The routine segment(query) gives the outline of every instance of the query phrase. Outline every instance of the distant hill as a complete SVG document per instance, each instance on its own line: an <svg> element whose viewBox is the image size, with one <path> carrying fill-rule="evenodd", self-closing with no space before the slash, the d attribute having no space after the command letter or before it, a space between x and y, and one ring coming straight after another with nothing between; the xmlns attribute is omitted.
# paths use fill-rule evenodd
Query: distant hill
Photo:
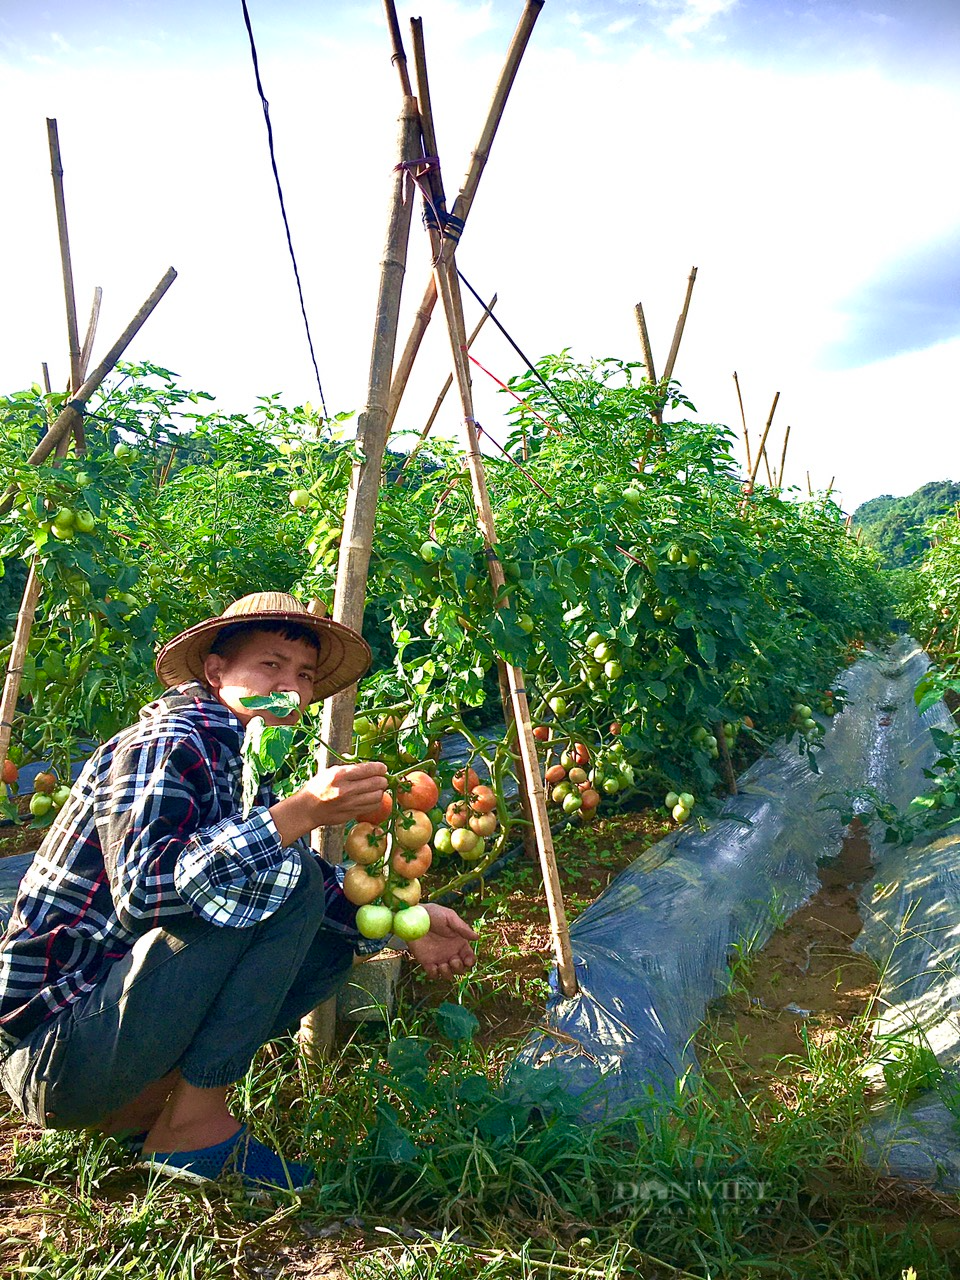
<svg viewBox="0 0 960 1280"><path fill-rule="evenodd" d="M926 521L951 510L960 502L960 483L944 480L926 483L910 495L902 497L884 495L868 500L855 511L853 517L854 526L862 528L865 540L881 553L887 568L900 568L908 566L921 557L928 544L922 533L923 526Z"/></svg>

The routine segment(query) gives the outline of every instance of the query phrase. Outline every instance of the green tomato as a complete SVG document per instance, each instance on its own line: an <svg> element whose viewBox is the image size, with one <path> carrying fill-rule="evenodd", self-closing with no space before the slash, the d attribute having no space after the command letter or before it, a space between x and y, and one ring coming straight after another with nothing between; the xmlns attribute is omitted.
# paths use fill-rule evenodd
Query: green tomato
<svg viewBox="0 0 960 1280"><path fill-rule="evenodd" d="M602 641L594 646L593 653L594 661L600 664L604 664L615 656L615 646L611 643L607 641Z"/></svg>
<svg viewBox="0 0 960 1280"><path fill-rule="evenodd" d="M682 556L682 561L688 568L695 569L699 566L700 562L699 553L695 550L691 550Z"/></svg>
<svg viewBox="0 0 960 1280"><path fill-rule="evenodd" d="M50 532L55 539L66 542L73 540L75 536L75 529L71 526L62 526L55 523L50 525Z"/></svg>
<svg viewBox="0 0 960 1280"><path fill-rule="evenodd" d="M96 520L92 512L81 510L75 514L75 526L78 531L87 534L92 533L96 525Z"/></svg>
<svg viewBox="0 0 960 1280"><path fill-rule="evenodd" d="M121 461L125 461L131 459L134 454L134 450L130 445L123 441L119 441L114 447L113 452L115 458Z"/></svg>
<svg viewBox="0 0 960 1280"><path fill-rule="evenodd" d="M562 807L565 813L572 814L580 811L582 807L582 799L578 792L571 791L563 798Z"/></svg>
<svg viewBox="0 0 960 1280"><path fill-rule="evenodd" d="M404 941L413 941L423 937L430 931L431 921L429 914L424 906L417 904L397 911L393 918L393 931L397 937Z"/></svg>
<svg viewBox="0 0 960 1280"><path fill-rule="evenodd" d="M71 792L71 788L65 785L61 785L55 789L50 798L54 809L58 810L66 803L70 796Z"/></svg>
<svg viewBox="0 0 960 1280"><path fill-rule="evenodd" d="M696 802L693 794L684 792L679 794L678 799L678 803L688 810L692 810Z"/></svg>
<svg viewBox="0 0 960 1280"><path fill-rule="evenodd" d="M594 652L601 643L603 643L604 638L598 631L593 631L588 636L585 642L585 646L590 652Z"/></svg>
<svg viewBox="0 0 960 1280"><path fill-rule="evenodd" d="M622 498L628 505L636 507L642 502L642 494L640 490L629 484L623 491Z"/></svg>
<svg viewBox="0 0 960 1280"><path fill-rule="evenodd" d="M362 715L355 718L354 723L354 732L357 737L370 737L376 735L376 727L372 720Z"/></svg>
<svg viewBox="0 0 960 1280"><path fill-rule="evenodd" d="M673 543L668 549L666 553L666 558L669 564L677 564L681 562L684 554L680 546Z"/></svg>
<svg viewBox="0 0 960 1280"><path fill-rule="evenodd" d="M530 614L524 613L519 615L517 620L518 626L525 634L531 634L534 629L534 621Z"/></svg>
<svg viewBox="0 0 960 1280"><path fill-rule="evenodd" d="M690 811L682 805L678 803L672 810L672 816L679 826L685 824L689 819L690 815Z"/></svg>
<svg viewBox="0 0 960 1280"><path fill-rule="evenodd" d="M31 798L29 804L30 812L35 817L41 817L47 814L51 810L53 803L52 796L37 791Z"/></svg>
<svg viewBox="0 0 960 1280"><path fill-rule="evenodd" d="M356 926L359 933L364 937L371 939L380 939L389 935L394 927L394 914L386 905L371 903L359 907L356 913Z"/></svg>
<svg viewBox="0 0 960 1280"><path fill-rule="evenodd" d="M596 498L601 499L607 495L607 487L603 482L593 485L593 494Z"/></svg>
<svg viewBox="0 0 960 1280"><path fill-rule="evenodd" d="M65 529L72 528L75 522L75 513L70 507L61 507L54 517L53 523Z"/></svg>
<svg viewBox="0 0 960 1280"><path fill-rule="evenodd" d="M623 675L623 668L621 663L617 660L610 660L605 663L604 668L604 675L607 680L612 681L618 680Z"/></svg>
<svg viewBox="0 0 960 1280"><path fill-rule="evenodd" d="M419 554L421 560L426 563L433 563L443 555L443 548L434 540L427 540L420 545Z"/></svg>
<svg viewBox="0 0 960 1280"><path fill-rule="evenodd" d="M435 830L433 840L434 849L437 853L444 854L449 854L453 852L452 838L452 834L449 828L441 826Z"/></svg>
<svg viewBox="0 0 960 1280"><path fill-rule="evenodd" d="M604 793L609 796L614 796L621 790L621 784L616 778L605 778L601 784L601 788Z"/></svg>
<svg viewBox="0 0 960 1280"><path fill-rule="evenodd" d="M572 784L568 782L561 782L554 787L551 793L552 798L555 803L561 803L572 793L573 789Z"/></svg>
<svg viewBox="0 0 960 1280"><path fill-rule="evenodd" d="M549 699L548 706L557 718L561 718L565 716L567 712L567 706L566 701L563 697L558 695Z"/></svg>
<svg viewBox="0 0 960 1280"><path fill-rule="evenodd" d="M311 496L308 490L299 488L290 492L289 497L289 501L292 506L298 510L302 510L308 507L311 502Z"/></svg>
<svg viewBox="0 0 960 1280"><path fill-rule="evenodd" d="M680 801L679 794L674 791L669 791L664 798L664 806L668 809L672 810Z"/></svg>
<svg viewBox="0 0 960 1280"><path fill-rule="evenodd" d="M87 486L92 483L92 477L85 471L79 471L75 477L75 481L78 487L82 488Z"/></svg>

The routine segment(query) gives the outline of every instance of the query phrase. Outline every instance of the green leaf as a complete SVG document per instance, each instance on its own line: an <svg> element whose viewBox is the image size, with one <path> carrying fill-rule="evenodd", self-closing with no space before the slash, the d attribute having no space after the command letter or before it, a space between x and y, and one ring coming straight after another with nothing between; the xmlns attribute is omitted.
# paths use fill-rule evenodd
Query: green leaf
<svg viewBox="0 0 960 1280"><path fill-rule="evenodd" d="M440 1033L446 1038L453 1041L471 1041L479 1026L479 1021L472 1011L461 1005L445 1001L435 1011L434 1015Z"/></svg>

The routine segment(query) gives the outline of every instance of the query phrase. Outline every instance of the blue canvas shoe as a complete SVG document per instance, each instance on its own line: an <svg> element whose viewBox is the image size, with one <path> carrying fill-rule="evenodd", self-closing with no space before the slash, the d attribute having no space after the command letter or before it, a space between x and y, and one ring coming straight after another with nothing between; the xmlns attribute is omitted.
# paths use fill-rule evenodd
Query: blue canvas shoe
<svg viewBox="0 0 960 1280"><path fill-rule="evenodd" d="M222 1176L238 1174L247 1188L299 1192L313 1181L313 1170L309 1165L288 1161L251 1136L245 1124L235 1135L221 1143L205 1148L187 1152L153 1153L145 1156L137 1163L137 1167L178 1179L199 1183L215 1180Z"/></svg>

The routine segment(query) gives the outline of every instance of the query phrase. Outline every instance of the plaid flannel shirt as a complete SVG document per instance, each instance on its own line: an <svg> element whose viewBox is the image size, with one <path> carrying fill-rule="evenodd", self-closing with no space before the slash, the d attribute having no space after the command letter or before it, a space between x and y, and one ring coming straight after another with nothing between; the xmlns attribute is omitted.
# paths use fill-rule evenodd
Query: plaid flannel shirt
<svg viewBox="0 0 960 1280"><path fill-rule="evenodd" d="M110 965L127 953L138 937L173 917L194 914L221 928L246 928L271 916L298 883L302 855L315 856L303 840L284 848L268 809L275 799L265 783L247 819L240 816L242 724L201 684L186 684L169 691L141 711L141 720L106 743L89 759L23 879L8 928L0 943L0 1044L15 1044L46 1019L94 988ZM319 859L326 880L326 913L321 927L346 935L359 952L376 951L355 929L356 908L343 896L340 870Z"/></svg>

